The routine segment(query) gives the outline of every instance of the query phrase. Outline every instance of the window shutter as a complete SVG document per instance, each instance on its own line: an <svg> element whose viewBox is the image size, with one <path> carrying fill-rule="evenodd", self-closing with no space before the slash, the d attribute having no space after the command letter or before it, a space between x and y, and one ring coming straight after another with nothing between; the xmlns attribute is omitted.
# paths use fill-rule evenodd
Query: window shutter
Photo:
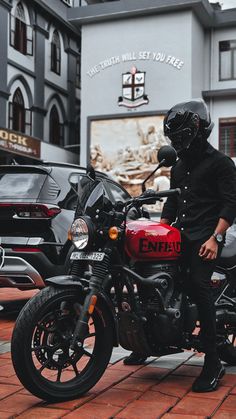
<svg viewBox="0 0 236 419"><path fill-rule="evenodd" d="M8 122L9 120L8 125L9 129L13 129L13 103L11 102L9 102L9 111Z"/></svg>
<svg viewBox="0 0 236 419"><path fill-rule="evenodd" d="M32 57L33 53L33 28L29 25L27 25L27 29L26 36L27 34L26 47L26 51L27 55L31 55Z"/></svg>
<svg viewBox="0 0 236 419"><path fill-rule="evenodd" d="M15 45L15 19L11 14L10 16L10 44L13 48Z"/></svg>
<svg viewBox="0 0 236 419"><path fill-rule="evenodd" d="M31 109L25 109L25 132L27 135L31 135L32 127L32 113Z"/></svg>

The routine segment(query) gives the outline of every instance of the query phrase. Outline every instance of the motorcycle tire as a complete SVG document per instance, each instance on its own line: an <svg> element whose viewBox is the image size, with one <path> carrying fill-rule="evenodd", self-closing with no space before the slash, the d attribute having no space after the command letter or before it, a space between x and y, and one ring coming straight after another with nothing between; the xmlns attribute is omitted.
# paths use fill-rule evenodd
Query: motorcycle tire
<svg viewBox="0 0 236 419"><path fill-rule="evenodd" d="M103 374L109 362L113 346L113 325L109 311L98 301L89 323L88 334L82 347L71 350L70 343L76 322L85 297L78 295L78 287L57 288L49 286L43 289L37 294L24 306L17 319L13 333L11 347L13 365L19 379L26 389L39 398L51 402L60 402L77 398L84 394L96 384Z"/></svg>

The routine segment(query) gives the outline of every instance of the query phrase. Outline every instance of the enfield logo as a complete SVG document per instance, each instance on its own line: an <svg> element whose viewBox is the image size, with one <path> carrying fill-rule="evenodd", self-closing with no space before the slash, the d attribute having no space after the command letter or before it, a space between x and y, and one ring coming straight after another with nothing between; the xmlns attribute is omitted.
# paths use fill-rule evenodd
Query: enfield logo
<svg viewBox="0 0 236 419"><path fill-rule="evenodd" d="M132 67L131 71L126 73L122 74L122 96L118 98L118 105L127 107L132 108L140 106L149 103L148 97L145 93L145 72L137 71L136 67Z"/></svg>
<svg viewBox="0 0 236 419"><path fill-rule="evenodd" d="M160 252L171 253L173 252L178 253L181 251L180 242L160 242L162 241L154 242L150 241L147 239L140 239L139 244L139 252L142 253Z"/></svg>
<svg viewBox="0 0 236 419"><path fill-rule="evenodd" d="M2 268L4 264L5 255L5 251L0 245L0 269Z"/></svg>

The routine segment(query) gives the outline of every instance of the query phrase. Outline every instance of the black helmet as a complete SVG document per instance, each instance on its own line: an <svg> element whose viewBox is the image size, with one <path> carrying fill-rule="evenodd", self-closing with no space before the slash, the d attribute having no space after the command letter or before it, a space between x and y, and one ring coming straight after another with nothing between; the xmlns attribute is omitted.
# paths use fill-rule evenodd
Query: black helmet
<svg viewBox="0 0 236 419"><path fill-rule="evenodd" d="M211 121L210 115L207 107L205 103L202 99L198 99L187 102L184 102L176 105L169 110L166 115L164 119L164 135L170 139L173 146L177 152L188 149L190 145L195 138L199 136L205 140L209 137L214 125Z"/></svg>

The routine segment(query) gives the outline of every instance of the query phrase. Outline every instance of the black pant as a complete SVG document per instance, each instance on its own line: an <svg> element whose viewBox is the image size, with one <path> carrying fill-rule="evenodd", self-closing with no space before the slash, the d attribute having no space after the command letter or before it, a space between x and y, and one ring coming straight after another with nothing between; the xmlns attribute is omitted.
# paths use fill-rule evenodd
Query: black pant
<svg viewBox="0 0 236 419"><path fill-rule="evenodd" d="M201 245L210 237L197 241L191 241L184 237L182 239L182 261L184 269L187 269L187 273L185 281L185 290L186 292L196 304L198 309L201 329L201 337L205 354L206 353L216 354L216 314L211 286L211 277L214 271L216 265L217 259L215 260L206 261L199 256L199 252ZM219 247L218 252L218 258L223 247Z"/></svg>

